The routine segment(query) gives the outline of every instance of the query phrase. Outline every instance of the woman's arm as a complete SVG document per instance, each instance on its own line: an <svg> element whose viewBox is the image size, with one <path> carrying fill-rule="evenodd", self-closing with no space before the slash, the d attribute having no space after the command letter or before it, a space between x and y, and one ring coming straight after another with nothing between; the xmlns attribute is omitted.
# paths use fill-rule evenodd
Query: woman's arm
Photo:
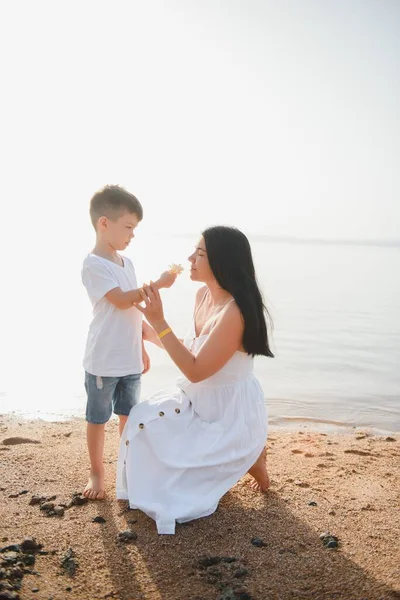
<svg viewBox="0 0 400 600"><path fill-rule="evenodd" d="M197 355L193 355L186 347L182 345L172 332L162 338L162 344L174 362L182 372L191 382L195 383L211 377L221 369L241 346L244 326L238 307L232 303L225 311L210 333L207 339L200 349ZM154 326L158 334L169 326L164 320Z"/></svg>
<svg viewBox="0 0 400 600"><path fill-rule="evenodd" d="M244 326L240 311L236 304L232 303L225 309L203 345L197 355L195 356L180 342L172 331L162 337L162 344L174 362L182 372L191 382L195 383L208 378L218 372L241 346ZM164 318L161 299L157 290L146 287L147 296L143 293L143 300L146 304L145 308L137 306L151 323L158 335L168 329L168 324Z"/></svg>

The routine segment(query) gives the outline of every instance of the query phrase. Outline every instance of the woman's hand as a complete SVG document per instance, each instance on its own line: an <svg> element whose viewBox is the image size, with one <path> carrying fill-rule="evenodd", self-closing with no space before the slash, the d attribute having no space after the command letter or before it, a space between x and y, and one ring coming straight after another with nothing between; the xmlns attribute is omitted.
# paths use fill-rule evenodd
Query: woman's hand
<svg viewBox="0 0 400 600"><path fill-rule="evenodd" d="M134 304L137 309L140 310L150 324L157 329L157 324L162 324L164 321L163 304L158 290L152 283L149 285L143 285L143 287L140 291L141 298L145 305L144 307L138 303Z"/></svg>

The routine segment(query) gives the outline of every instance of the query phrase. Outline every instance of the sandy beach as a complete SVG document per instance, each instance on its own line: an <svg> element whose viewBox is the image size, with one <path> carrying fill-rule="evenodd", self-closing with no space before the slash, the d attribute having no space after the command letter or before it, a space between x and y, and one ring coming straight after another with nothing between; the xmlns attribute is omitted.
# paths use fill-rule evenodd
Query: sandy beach
<svg viewBox="0 0 400 600"><path fill-rule="evenodd" d="M88 475L84 421L49 423L39 421L19 422L10 416L0 419L1 497L0 520L1 553L0 558L0 598L59 600L75 598L87 600L110 598L117 600L254 600L319 599L373 600L400 598L399 498L400 442L398 436L377 436L355 430L351 435L322 434L303 429L297 432L271 431L268 442L268 464L272 482L271 490L264 495L253 493L244 478L222 499L218 511L210 517L179 526L175 536L158 536L153 522L139 511L128 510L127 503L114 500L114 485L118 440L116 422L110 422L107 429L105 457L107 501L81 504L79 497ZM127 530L132 532L131 539L122 541L117 534ZM24 538L35 538L21 546ZM319 538L325 532L334 537Z"/></svg>

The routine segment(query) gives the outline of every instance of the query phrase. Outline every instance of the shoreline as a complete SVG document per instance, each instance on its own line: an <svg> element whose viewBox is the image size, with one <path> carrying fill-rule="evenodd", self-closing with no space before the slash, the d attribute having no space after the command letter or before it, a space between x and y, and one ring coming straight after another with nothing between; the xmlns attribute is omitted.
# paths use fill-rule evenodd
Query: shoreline
<svg viewBox="0 0 400 600"><path fill-rule="evenodd" d="M400 431L393 429L380 429L376 427L365 425L355 425L327 419L325 420L314 419L309 417L291 416L290 417L270 418L268 422L268 432L293 433L301 429L309 432L318 433L325 433L335 435L353 435L358 432L365 433L370 436L396 436L400 435ZM85 418L84 414L78 416L75 414L65 414L45 412L40 412L14 411L12 412L0 413L0 420L16 421L26 423L34 422L45 423L66 423L85 422ZM116 421L117 417L113 414L110 421Z"/></svg>
<svg viewBox="0 0 400 600"><path fill-rule="evenodd" d="M209 517L177 526L176 536L157 536L155 523L138 510L128 510L127 503L115 500L115 474L118 445L117 422L107 424L105 454L107 500L71 506L72 495L83 490L88 474L84 420L51 423L37 420L27 421L1 416L0 421L0 453L2 469L0 496L1 547L18 544L26 537L32 537L43 546L41 554L36 553L34 567L25 568L19 593L20 600L63 600L69 598L88 600L111 598L115 600L277 600L295 599L392 600L400 598L400 561L398 511L400 503L400 436L377 436L355 430L353 436L307 431L286 432L271 430L267 444L268 466L272 482L270 491L265 494L253 493L244 478L222 498L217 512ZM52 515L30 501L34 495L47 499L56 496L55 503L65 505L62 516ZM327 531L340 540L338 548L328 549L319 537ZM137 538L125 543L118 540L118 533L129 528ZM74 574L64 567L71 564L76 569Z"/></svg>

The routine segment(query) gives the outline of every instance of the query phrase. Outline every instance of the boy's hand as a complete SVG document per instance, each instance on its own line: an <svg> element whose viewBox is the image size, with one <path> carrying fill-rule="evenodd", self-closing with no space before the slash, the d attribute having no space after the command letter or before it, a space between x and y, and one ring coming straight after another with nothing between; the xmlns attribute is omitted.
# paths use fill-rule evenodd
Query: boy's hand
<svg viewBox="0 0 400 600"><path fill-rule="evenodd" d="M177 273L172 273L169 271L165 271L156 282L156 285L158 289L163 288L170 288L175 282L177 277Z"/></svg>

